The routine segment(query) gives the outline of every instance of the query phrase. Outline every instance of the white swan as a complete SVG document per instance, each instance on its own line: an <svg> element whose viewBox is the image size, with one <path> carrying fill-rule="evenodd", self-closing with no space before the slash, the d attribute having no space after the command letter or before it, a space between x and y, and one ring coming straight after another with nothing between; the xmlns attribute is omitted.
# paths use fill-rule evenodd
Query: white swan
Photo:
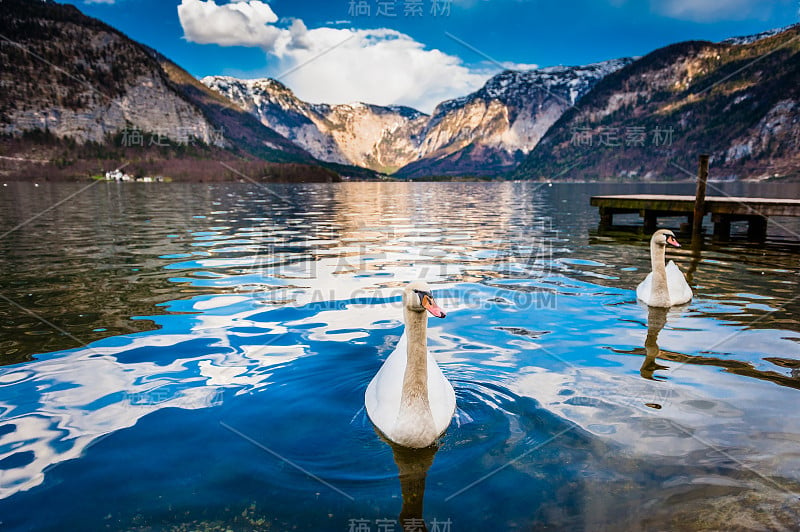
<svg viewBox="0 0 800 532"><path fill-rule="evenodd" d="M438 318L444 318L445 314L434 301L427 283L420 281L411 282L404 290L403 299L405 330L396 348L389 356L368 386L365 395L366 411L371 421L388 440L405 447L420 448L430 446L448 428L455 410L456 400L453 388L427 349L427 312Z"/></svg>
<svg viewBox="0 0 800 532"><path fill-rule="evenodd" d="M658 307L668 307L686 303L692 299L692 291L680 269L671 259L665 268L665 249L667 244L677 247L681 247L671 230L657 230L651 238L650 247L652 270L647 276L637 287L636 291L637 297L649 306Z"/></svg>

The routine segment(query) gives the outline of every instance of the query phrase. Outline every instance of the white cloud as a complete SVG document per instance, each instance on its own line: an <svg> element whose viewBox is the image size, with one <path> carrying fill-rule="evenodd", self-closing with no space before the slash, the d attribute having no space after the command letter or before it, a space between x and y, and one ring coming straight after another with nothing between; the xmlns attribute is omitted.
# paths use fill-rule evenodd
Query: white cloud
<svg viewBox="0 0 800 532"><path fill-rule="evenodd" d="M284 68L289 71L282 80L293 88L300 99L313 102L342 103L358 101L383 105L397 104L408 105L429 113L436 104L446 99L466 94L480 87L489 76L471 70L463 65L459 58L445 54L438 50L426 50L424 46L406 35L389 29L365 30L348 30L320 28L307 31L304 37L309 46L292 50L276 50Z"/></svg>
<svg viewBox="0 0 800 532"><path fill-rule="evenodd" d="M530 70L534 70L539 68L538 64L517 63L509 62L501 62L502 67L508 70L526 71Z"/></svg>
<svg viewBox="0 0 800 532"><path fill-rule="evenodd" d="M409 36L391 29L356 30L327 27L308 29L301 20L294 19L288 27L275 25L279 18L266 3L256 0L219 5L213 0L183 0L177 11L187 39L199 43L213 43L225 46L244 46L259 47L275 59L280 68L272 73L291 88L300 99L316 103L348 103L358 101L382 105L407 105L429 113L438 102L474 91L484 83L490 74L469 68L457 57L426 47Z"/></svg>
<svg viewBox="0 0 800 532"><path fill-rule="evenodd" d="M769 17L771 10L770 2L763 0L650 0L651 7L655 12L672 18L697 22L711 22L729 20L742 20L750 18L764 19Z"/></svg>
<svg viewBox="0 0 800 532"><path fill-rule="evenodd" d="M218 6L213 0L183 0L178 7L178 16L187 39L200 44L218 44L224 46L252 46L271 47L284 31L270 24L279 20L268 4L260 1L241 1Z"/></svg>

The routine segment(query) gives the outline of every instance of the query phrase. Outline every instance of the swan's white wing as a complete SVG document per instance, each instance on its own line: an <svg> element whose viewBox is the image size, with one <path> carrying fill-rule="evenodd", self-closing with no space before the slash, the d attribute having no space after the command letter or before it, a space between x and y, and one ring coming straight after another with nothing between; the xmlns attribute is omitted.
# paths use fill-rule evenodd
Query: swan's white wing
<svg viewBox="0 0 800 532"><path fill-rule="evenodd" d="M637 286L636 293L638 299L649 305L651 300L652 284L652 272L650 272L642 282Z"/></svg>
<svg viewBox="0 0 800 532"><path fill-rule="evenodd" d="M407 359L407 339L404 333L395 349L386 360L368 386L365 395L365 404L368 416L381 432L391 438L400 408L402 393L402 389Z"/></svg>
<svg viewBox="0 0 800 532"><path fill-rule="evenodd" d="M428 396L430 408L434 422L434 426L440 435L447 429L450 424L455 411L456 403L456 399L454 390L451 384L443 374L432 354L428 352L427 362L428 380Z"/></svg>
<svg viewBox="0 0 800 532"><path fill-rule="evenodd" d="M686 280L684 275L676 264L670 260L666 267L667 281L671 305L679 305L689 302L693 296L692 291Z"/></svg>
<svg viewBox="0 0 800 532"><path fill-rule="evenodd" d="M388 357L368 386L365 395L365 404L367 413L370 419L381 432L391 439L393 439L400 409L403 383L407 360L407 339L404 333L396 348ZM455 411L456 399L452 385L445 377L432 354L428 352L427 366L428 374L428 397L435 428L441 435L448 427Z"/></svg>

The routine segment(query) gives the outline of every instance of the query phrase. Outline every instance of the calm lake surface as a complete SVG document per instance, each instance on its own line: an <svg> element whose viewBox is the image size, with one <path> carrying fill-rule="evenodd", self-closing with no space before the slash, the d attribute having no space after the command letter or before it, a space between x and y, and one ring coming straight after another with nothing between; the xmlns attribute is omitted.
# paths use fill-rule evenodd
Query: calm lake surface
<svg viewBox="0 0 800 532"><path fill-rule="evenodd" d="M624 229L599 232L589 195L603 193L693 193L693 185L655 185L355 183L294 186L235 184L7 184L0 196L0 530L321 530L365 532L399 530L401 521L434 530L534 530L797 529L800 519L800 220L771 219L767 244L706 242L668 251L690 280L696 296L688 306L655 312L636 302L634 288L650 269L647 235ZM429 321L429 347L457 392L457 415L436 449L410 452L392 448L375 433L363 409L364 390L403 332L400 292L406 281L426 278L448 317ZM709 194L800 197L798 185L709 185ZM681 219L664 219L661 225L677 228Z"/></svg>

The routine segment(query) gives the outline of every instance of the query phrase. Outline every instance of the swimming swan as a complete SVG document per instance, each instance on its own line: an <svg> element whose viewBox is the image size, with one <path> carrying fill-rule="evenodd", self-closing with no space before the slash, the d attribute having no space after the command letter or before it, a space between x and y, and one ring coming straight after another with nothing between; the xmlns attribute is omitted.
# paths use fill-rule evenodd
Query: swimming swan
<svg viewBox="0 0 800 532"><path fill-rule="evenodd" d="M429 286L424 281L415 281L406 286L403 295L405 330L396 348L389 356L368 386L365 395L365 403L367 414L375 426L388 440L405 447L422 448L432 445L448 427L455 411L456 400L453 388L427 349L427 312L438 318L444 318L446 314L434 301Z"/></svg>
<svg viewBox="0 0 800 532"><path fill-rule="evenodd" d="M677 247L681 247L671 230L657 230L651 238L650 247L652 270L647 276L637 287L636 291L637 297L649 306L658 307L668 307L686 303L692 299L692 291L680 269L670 260L665 268L665 249L667 244Z"/></svg>

